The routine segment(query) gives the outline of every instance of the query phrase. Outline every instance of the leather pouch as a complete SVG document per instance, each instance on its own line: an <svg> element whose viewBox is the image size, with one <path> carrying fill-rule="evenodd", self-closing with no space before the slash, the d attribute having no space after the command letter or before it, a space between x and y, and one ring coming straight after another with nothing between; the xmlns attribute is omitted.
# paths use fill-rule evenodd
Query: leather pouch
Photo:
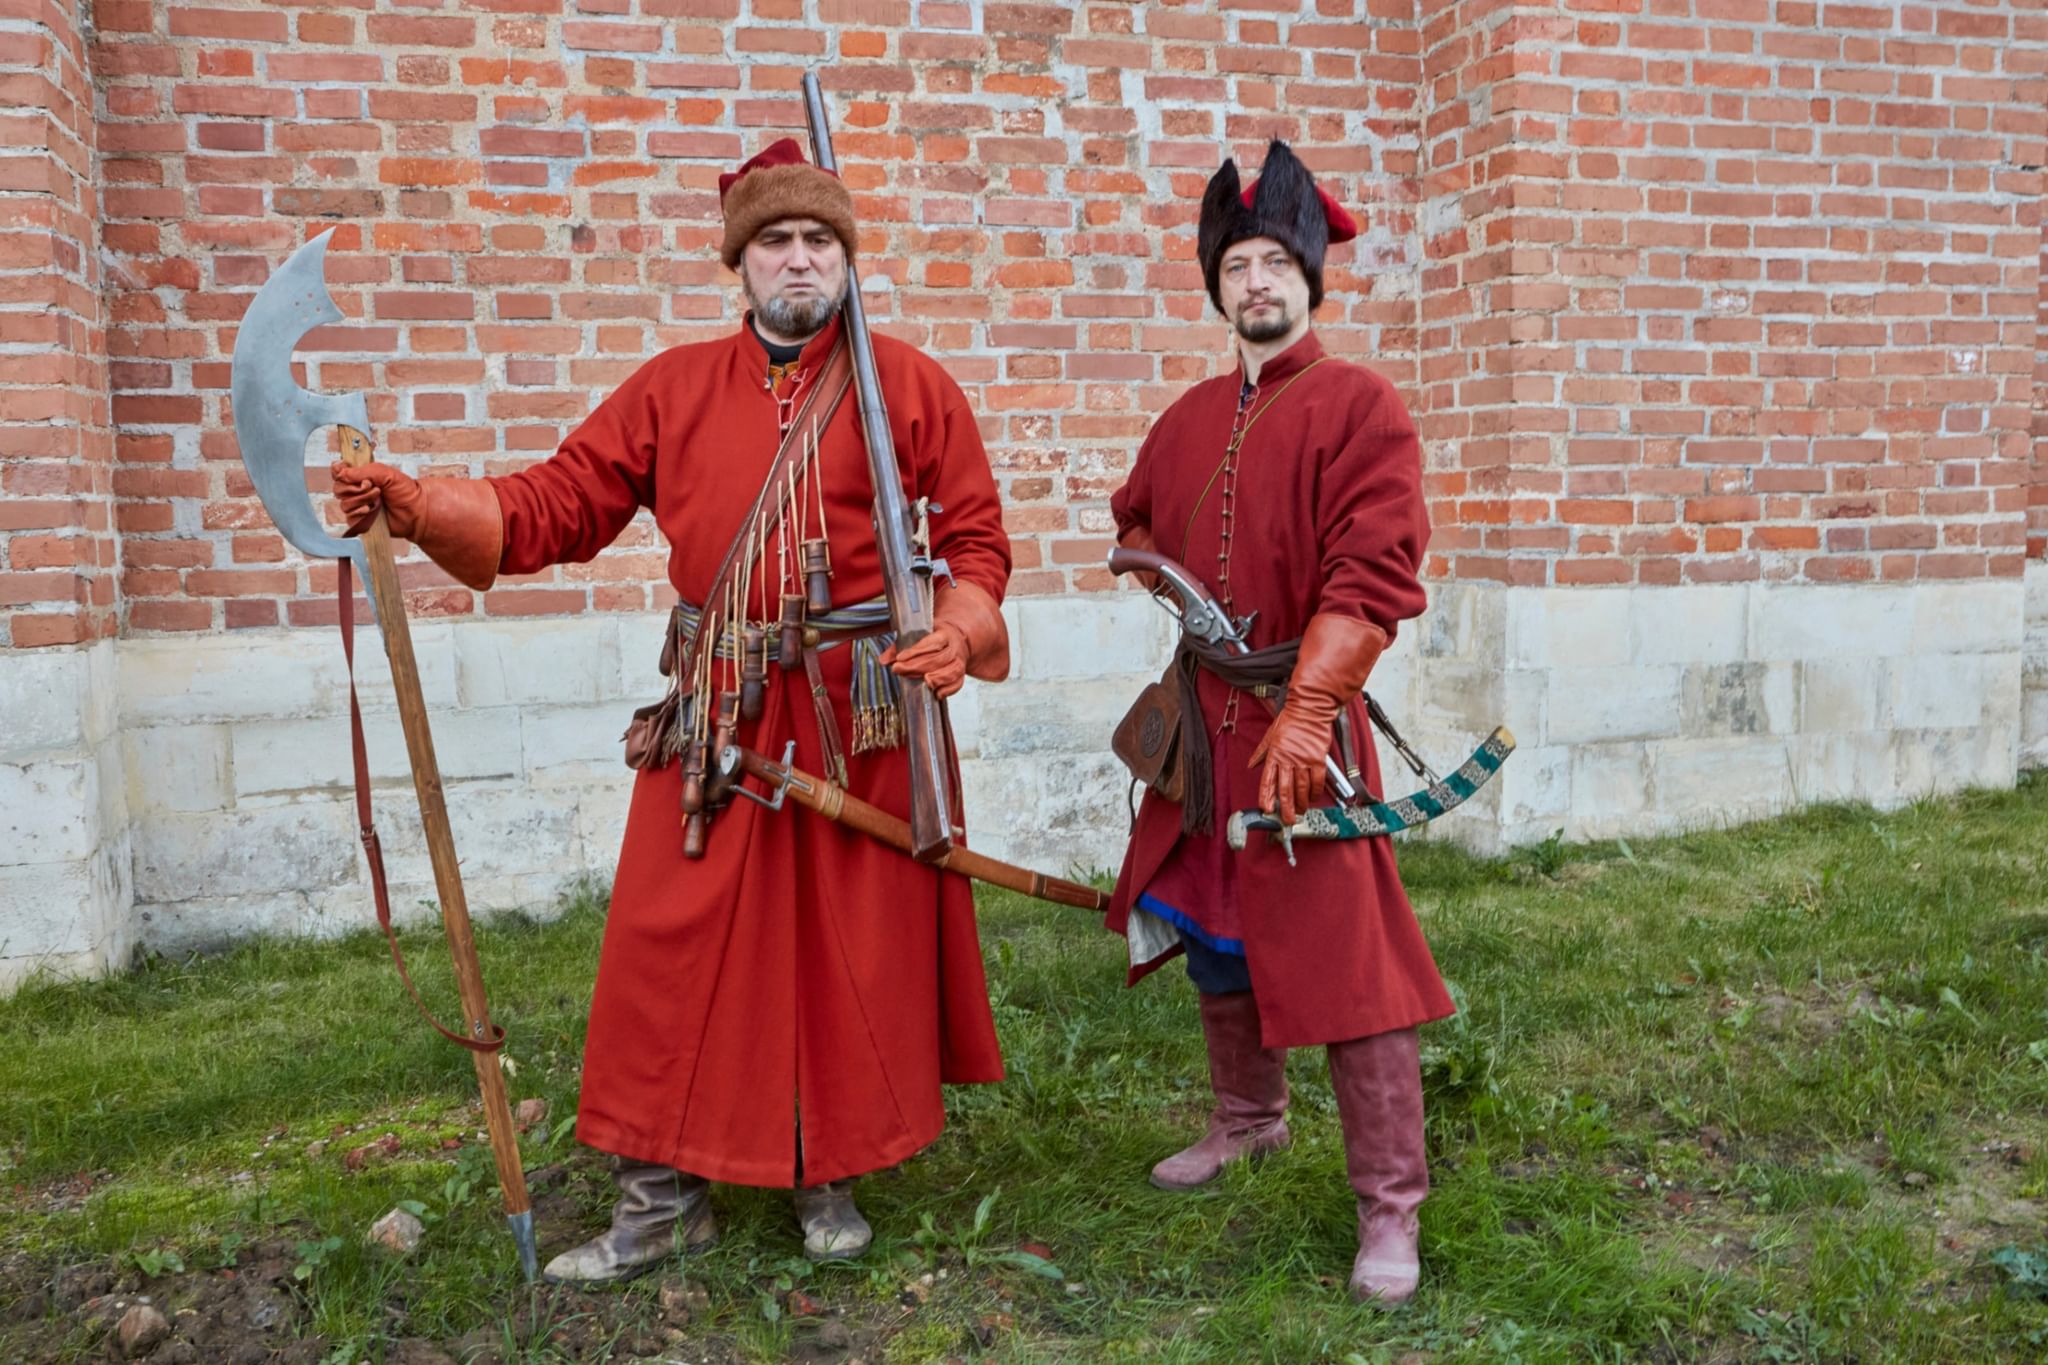
<svg viewBox="0 0 2048 1365"><path fill-rule="evenodd" d="M673 756L665 752L666 739L676 726L680 700L679 691L672 690L659 701L636 709L622 737L625 748L624 760L627 766L633 770L656 769L664 766Z"/></svg>
<svg viewBox="0 0 2048 1365"><path fill-rule="evenodd" d="M1185 775L1181 741L1182 707L1179 689L1169 674L1169 679L1147 685L1115 729L1111 741L1112 751L1139 781L1166 800L1179 804L1184 797Z"/></svg>

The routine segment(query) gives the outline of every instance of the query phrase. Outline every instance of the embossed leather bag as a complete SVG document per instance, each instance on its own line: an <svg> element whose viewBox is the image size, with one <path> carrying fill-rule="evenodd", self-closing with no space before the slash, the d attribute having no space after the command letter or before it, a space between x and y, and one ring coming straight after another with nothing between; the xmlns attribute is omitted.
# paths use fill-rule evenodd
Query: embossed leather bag
<svg viewBox="0 0 2048 1365"><path fill-rule="evenodd" d="M1184 754L1181 739L1183 707L1179 688L1170 668L1167 677L1146 687L1117 726L1111 740L1112 751L1137 779L1164 799L1176 803L1182 802L1185 788Z"/></svg>

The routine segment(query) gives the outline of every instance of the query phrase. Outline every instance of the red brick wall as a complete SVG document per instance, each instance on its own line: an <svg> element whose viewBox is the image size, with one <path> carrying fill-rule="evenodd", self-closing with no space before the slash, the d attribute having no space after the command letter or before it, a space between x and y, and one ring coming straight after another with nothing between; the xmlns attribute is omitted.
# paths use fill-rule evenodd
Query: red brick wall
<svg viewBox="0 0 2048 1365"><path fill-rule="evenodd" d="M1758 0L1617 0L1608 4L1426 5L1429 77L1425 400L1440 531L1436 568L1463 577L1571 584L1804 579L1825 581L2017 575L2023 558L2042 246L2039 207L2048 102L2039 7L2006 3L1836 5Z"/></svg>
<svg viewBox="0 0 2048 1365"><path fill-rule="evenodd" d="M327 572L302 565L272 533L236 462L225 393L236 319L269 270L312 231L338 226L329 285L351 320L301 349L317 386L368 391L381 446L415 468L495 473L542 457L598 398L655 349L734 327L737 291L715 262L717 173L801 121L794 87L805 65L826 60L840 152L863 214L872 313L945 359L976 402L1008 502L1022 593L1102 588L1107 504L1151 415L1225 356L1193 263L1193 204L1224 143L1255 157L1267 135L1286 135L1369 221L1361 242L1333 252L1324 336L1400 381L1425 428L1438 574L1534 584L1890 578L2017 573L2033 481L2031 414L2042 293L2043 17L2015 3L1843 6L1749 0L1234 0L1083 6L881 0L496 0L487 8L99 0L93 56L112 346L125 630L206 630L326 619ZM659 602L660 549L644 520L602 559L473 596L422 562L406 569L421 611L490 614L642 609Z"/></svg>
<svg viewBox="0 0 2048 1365"><path fill-rule="evenodd" d="M236 463L225 392L235 321L270 268L310 232L339 224L327 276L350 322L301 349L319 386L368 390L382 448L425 468L496 473L544 456L596 400L657 348L730 330L739 320L736 285L716 264L718 173L802 122L796 84L805 65L826 60L838 151L862 212L864 272L893 286L870 309L892 331L941 355L977 405L1010 511L1021 594L1106 586L1107 495L1121 480L1150 416L1225 354L1193 264L1192 207L1225 139L1256 155L1269 135L1286 136L1372 220L1365 242L1332 253L1329 339L1412 380L1415 33L1404 2L1370 25L1345 4L1061 5L835 0L508 0L485 12L99 1L108 245L146 288L117 288L128 629L214 629L326 618L327 572L303 567L270 530ZM640 610L657 601L662 558L645 520L606 557L473 597L422 562L408 571L422 610L445 613ZM1367 294L1352 262L1386 274Z"/></svg>
<svg viewBox="0 0 2048 1365"><path fill-rule="evenodd" d="M94 224L92 96L79 14L64 0L0 0L0 13L10 21L0 32L0 647L24 648L86 641L113 633L112 459L100 280Z"/></svg>

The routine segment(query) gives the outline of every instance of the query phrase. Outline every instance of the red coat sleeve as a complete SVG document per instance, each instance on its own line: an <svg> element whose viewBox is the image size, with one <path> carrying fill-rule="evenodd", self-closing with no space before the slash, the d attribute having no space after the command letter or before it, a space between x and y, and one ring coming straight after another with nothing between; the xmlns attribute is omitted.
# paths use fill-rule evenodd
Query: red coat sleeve
<svg viewBox="0 0 2048 1365"><path fill-rule="evenodd" d="M906 424L893 405L890 414L899 452L910 451L916 496L928 497L943 510L931 514L932 555L946 560L955 579L982 588L998 603L1002 602L1013 562L995 481L975 418L957 384L936 363L917 355L911 362L915 398L913 420Z"/></svg>
<svg viewBox="0 0 2048 1365"><path fill-rule="evenodd" d="M1119 541L1134 527L1152 531L1152 484L1150 456L1164 424L1163 420L1153 424L1142 443L1127 481L1112 494L1110 505Z"/></svg>
<svg viewBox="0 0 2048 1365"><path fill-rule="evenodd" d="M589 561L616 539L642 505L652 505L657 423L650 397L652 361L627 380L569 435L555 455L534 468L492 479L504 517L505 547L500 569L507 574L532 573L557 563Z"/></svg>
<svg viewBox="0 0 2048 1365"><path fill-rule="evenodd" d="M1354 617L1381 627L1392 638L1400 621L1419 616L1428 603L1419 576L1429 530L1421 482L1420 446L1415 426L1395 398L1390 412L1385 403L1374 405L1369 423L1351 435L1324 469L1316 513L1324 582L1316 611Z"/></svg>

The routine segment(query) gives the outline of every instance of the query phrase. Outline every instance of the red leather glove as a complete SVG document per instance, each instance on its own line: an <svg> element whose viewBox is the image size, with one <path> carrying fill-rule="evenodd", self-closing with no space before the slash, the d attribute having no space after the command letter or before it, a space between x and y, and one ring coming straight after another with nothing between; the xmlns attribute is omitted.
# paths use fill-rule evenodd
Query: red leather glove
<svg viewBox="0 0 2048 1365"><path fill-rule="evenodd" d="M413 541L429 558L467 586L479 591L489 588L497 574L503 552L503 513L489 480L443 477L420 481L381 461L352 467L337 460L329 466L333 490L351 527L359 526L382 507L391 534Z"/></svg>
<svg viewBox="0 0 2048 1365"><path fill-rule="evenodd" d="M1319 612L1308 623L1283 704L1251 758L1250 766L1264 765L1260 781L1259 806L1291 826L1305 810L1322 803L1326 781L1325 758L1330 752L1336 718L1352 698L1358 696L1389 638L1379 626L1350 617Z"/></svg>
<svg viewBox="0 0 2048 1365"><path fill-rule="evenodd" d="M924 681L938 698L945 699L959 690L968 674L985 681L1000 681L1009 671L1007 626L993 597L972 583L956 582L939 587L934 603L932 632L907 648L889 647L880 659L902 678Z"/></svg>

